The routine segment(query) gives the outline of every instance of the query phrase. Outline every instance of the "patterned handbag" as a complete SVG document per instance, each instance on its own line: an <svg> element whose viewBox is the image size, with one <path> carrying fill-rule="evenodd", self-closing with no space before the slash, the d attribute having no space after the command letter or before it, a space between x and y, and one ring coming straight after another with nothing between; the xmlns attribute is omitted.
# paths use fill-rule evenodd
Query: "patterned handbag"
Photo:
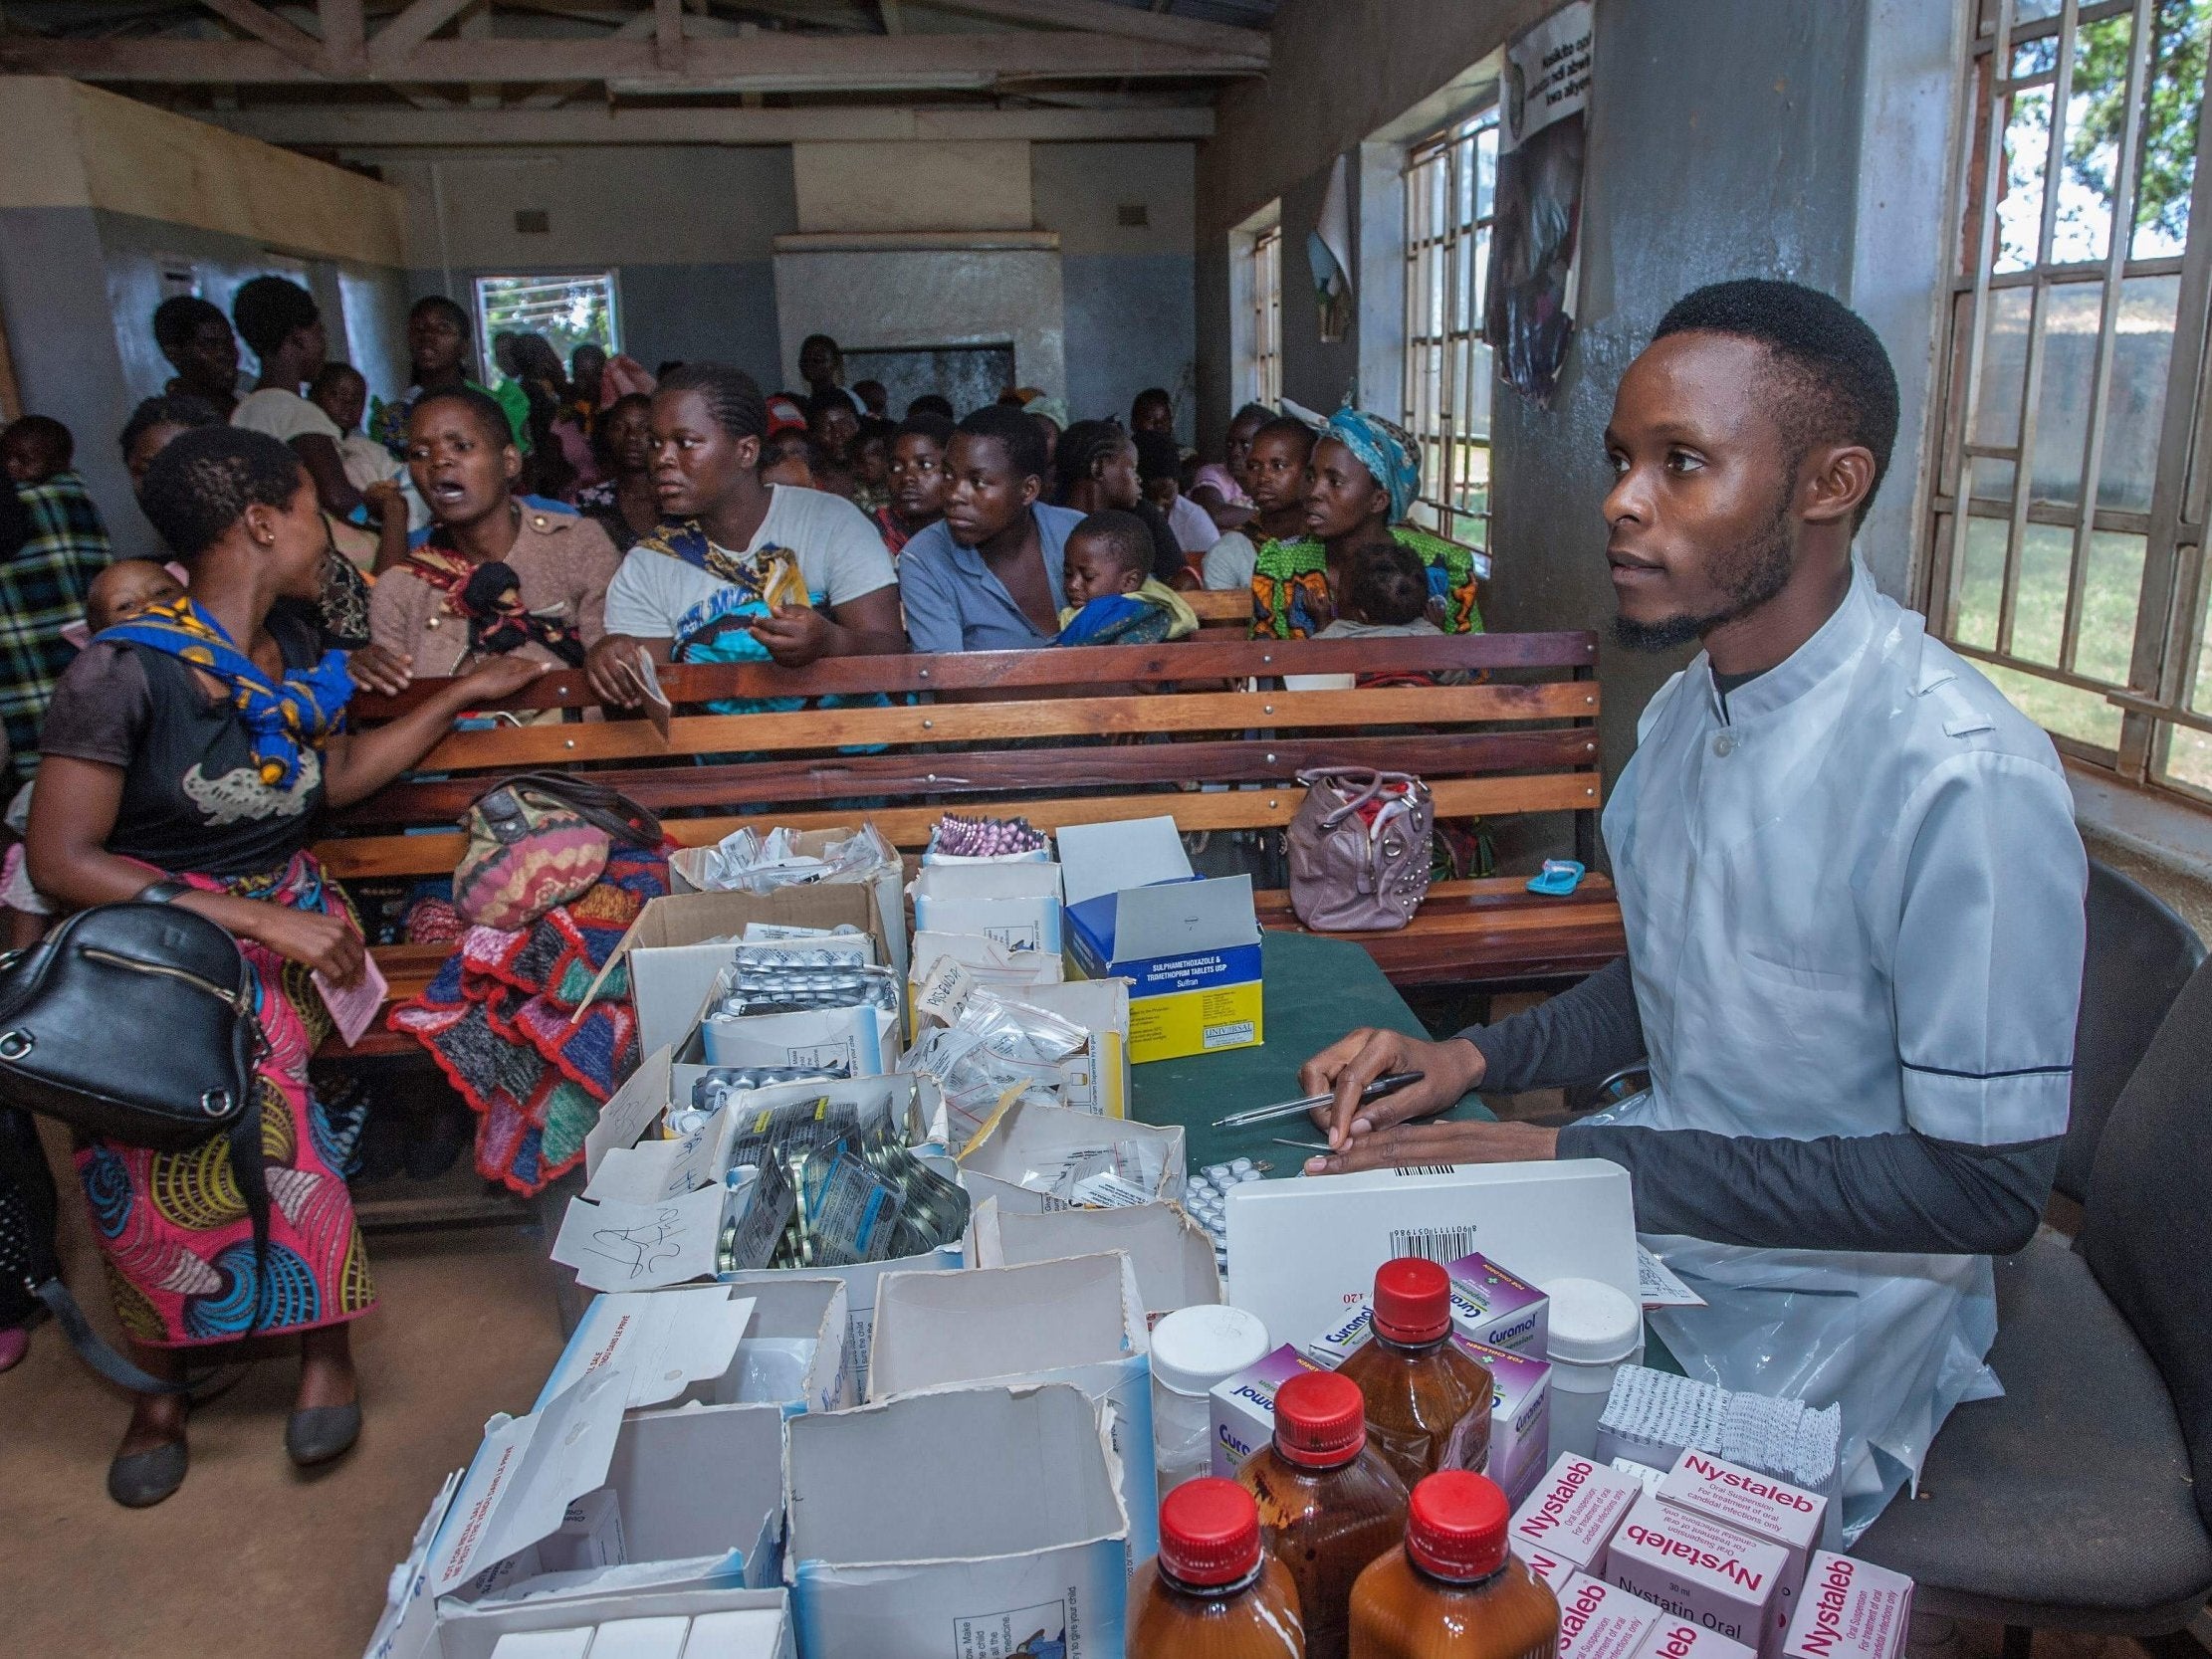
<svg viewBox="0 0 2212 1659"><path fill-rule="evenodd" d="M1425 898L1431 882L1431 835L1434 809L1430 790L1419 777L1399 772L1343 767L1310 769L1297 774L1309 790L1287 831L1290 900L1295 913L1305 927L1322 932L1381 932L1403 930Z"/></svg>
<svg viewBox="0 0 2212 1659"><path fill-rule="evenodd" d="M475 802L460 823L470 844L453 877L453 907L464 923L510 932L527 929L552 909L578 898L600 879L615 839L654 849L662 835L655 816L615 791L563 773L526 773L508 779Z"/></svg>

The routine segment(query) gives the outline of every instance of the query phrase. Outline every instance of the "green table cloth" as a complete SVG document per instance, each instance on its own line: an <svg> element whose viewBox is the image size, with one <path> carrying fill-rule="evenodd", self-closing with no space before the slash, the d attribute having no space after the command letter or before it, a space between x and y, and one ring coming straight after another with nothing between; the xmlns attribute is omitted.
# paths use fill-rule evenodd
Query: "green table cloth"
<svg viewBox="0 0 2212 1659"><path fill-rule="evenodd" d="M1132 1068L1132 1115L1143 1123L1185 1126L1192 1169L1245 1155L1270 1166L1272 1175L1295 1174L1309 1150L1274 1143L1279 1139L1313 1141L1320 1138L1309 1119L1297 1118L1236 1130L1214 1130L1213 1121L1239 1111L1297 1097L1299 1068L1310 1056L1355 1029L1370 1025L1427 1038L1421 1023L1362 946L1347 940L1269 931L1262 936L1264 1042L1258 1046L1139 1064ZM1491 1117L1477 1096L1470 1092L1446 1117Z"/></svg>

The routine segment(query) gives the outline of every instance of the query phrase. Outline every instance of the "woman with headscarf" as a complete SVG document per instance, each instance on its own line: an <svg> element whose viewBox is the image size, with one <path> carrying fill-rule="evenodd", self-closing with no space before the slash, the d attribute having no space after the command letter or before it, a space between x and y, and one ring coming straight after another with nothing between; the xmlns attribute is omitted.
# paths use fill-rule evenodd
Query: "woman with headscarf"
<svg viewBox="0 0 2212 1659"><path fill-rule="evenodd" d="M334 1459L354 1443L361 1421L348 1327L375 1302L366 1256L340 1169L349 1155L309 1082L308 1060L332 1026L309 970L342 989L360 984L366 953L348 906L308 847L325 812L361 801L428 753L464 708L496 706L542 670L518 658L495 661L387 724L359 734L341 729L351 686L342 654L327 651L313 628L276 613L280 596L315 601L329 544L314 485L294 450L269 435L229 426L183 431L149 466L137 498L153 527L189 572L188 589L98 635L61 678L40 739L44 754L26 842L33 884L69 909L132 900L178 905L221 925L241 944L263 1041L256 1067L271 1214L263 1250L229 1175L225 1143L168 1153L89 1139L75 1159L124 1329L143 1368L175 1379L185 1349L235 1342L248 1335L299 1337L303 1363L286 1449L303 1466ZM141 1394L109 1473L110 1496L130 1508L161 1502L185 1479L186 1396Z"/></svg>
<svg viewBox="0 0 2212 1659"><path fill-rule="evenodd" d="M1420 454L1411 436L1394 423L1346 405L1321 428L1309 463L1305 537L1292 542L1271 541L1259 550L1252 580L1254 638L1309 638L1337 617L1336 595L1358 549L1381 533L1414 551L1428 571L1432 620L1448 633L1478 632L1482 625L1475 601L1476 552L1405 521L1420 492Z"/></svg>

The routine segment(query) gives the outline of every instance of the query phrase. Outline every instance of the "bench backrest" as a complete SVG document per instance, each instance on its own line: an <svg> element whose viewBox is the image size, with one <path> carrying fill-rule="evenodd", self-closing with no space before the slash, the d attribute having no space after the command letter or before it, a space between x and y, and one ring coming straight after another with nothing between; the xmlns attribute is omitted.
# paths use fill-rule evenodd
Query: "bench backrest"
<svg viewBox="0 0 2212 1659"><path fill-rule="evenodd" d="M1295 774L1314 765L1367 765L1417 772L1431 783L1438 818L1553 811L1578 813L1578 846L1588 842L1600 798L1595 635L1579 632L1292 642L1199 639L1153 646L834 659L797 672L758 664L664 667L661 679L679 708L709 699L892 695L894 706L726 715L678 713L666 740L644 720L588 721L454 732L409 776L335 817L319 850L334 875L356 879L450 872L464 849L459 833L405 834L406 829L450 825L500 776L527 769L581 769L667 815L667 832L682 845L712 844L749 821L812 828L870 818L900 847L920 847L945 810L1021 815L1043 828L1171 814L1186 831L1251 829L1286 825L1303 797ZM1282 676L1414 673L1483 676L1472 685L1277 690ZM514 700L519 708L587 708L595 705L580 673L552 673ZM384 720L429 694L421 684L399 699L357 698L356 722ZM1000 701L905 701L916 694L981 693Z"/></svg>

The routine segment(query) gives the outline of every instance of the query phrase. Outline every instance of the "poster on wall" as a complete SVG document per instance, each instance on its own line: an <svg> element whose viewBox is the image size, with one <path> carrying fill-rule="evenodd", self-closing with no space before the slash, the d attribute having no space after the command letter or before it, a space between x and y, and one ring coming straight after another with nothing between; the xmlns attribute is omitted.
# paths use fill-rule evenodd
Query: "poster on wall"
<svg viewBox="0 0 2212 1659"><path fill-rule="evenodd" d="M1307 253L1316 293L1320 339L1329 344L1346 339L1353 309L1351 274L1351 231L1347 159L1341 153L1335 160L1315 226L1308 234Z"/></svg>
<svg viewBox="0 0 2212 1659"><path fill-rule="evenodd" d="M1548 406L1573 336L1573 281L1581 204L1594 24L1592 0L1577 0L1544 20L1508 46L1500 96L1500 147L1483 337L1494 350L1502 378L1538 407Z"/></svg>

